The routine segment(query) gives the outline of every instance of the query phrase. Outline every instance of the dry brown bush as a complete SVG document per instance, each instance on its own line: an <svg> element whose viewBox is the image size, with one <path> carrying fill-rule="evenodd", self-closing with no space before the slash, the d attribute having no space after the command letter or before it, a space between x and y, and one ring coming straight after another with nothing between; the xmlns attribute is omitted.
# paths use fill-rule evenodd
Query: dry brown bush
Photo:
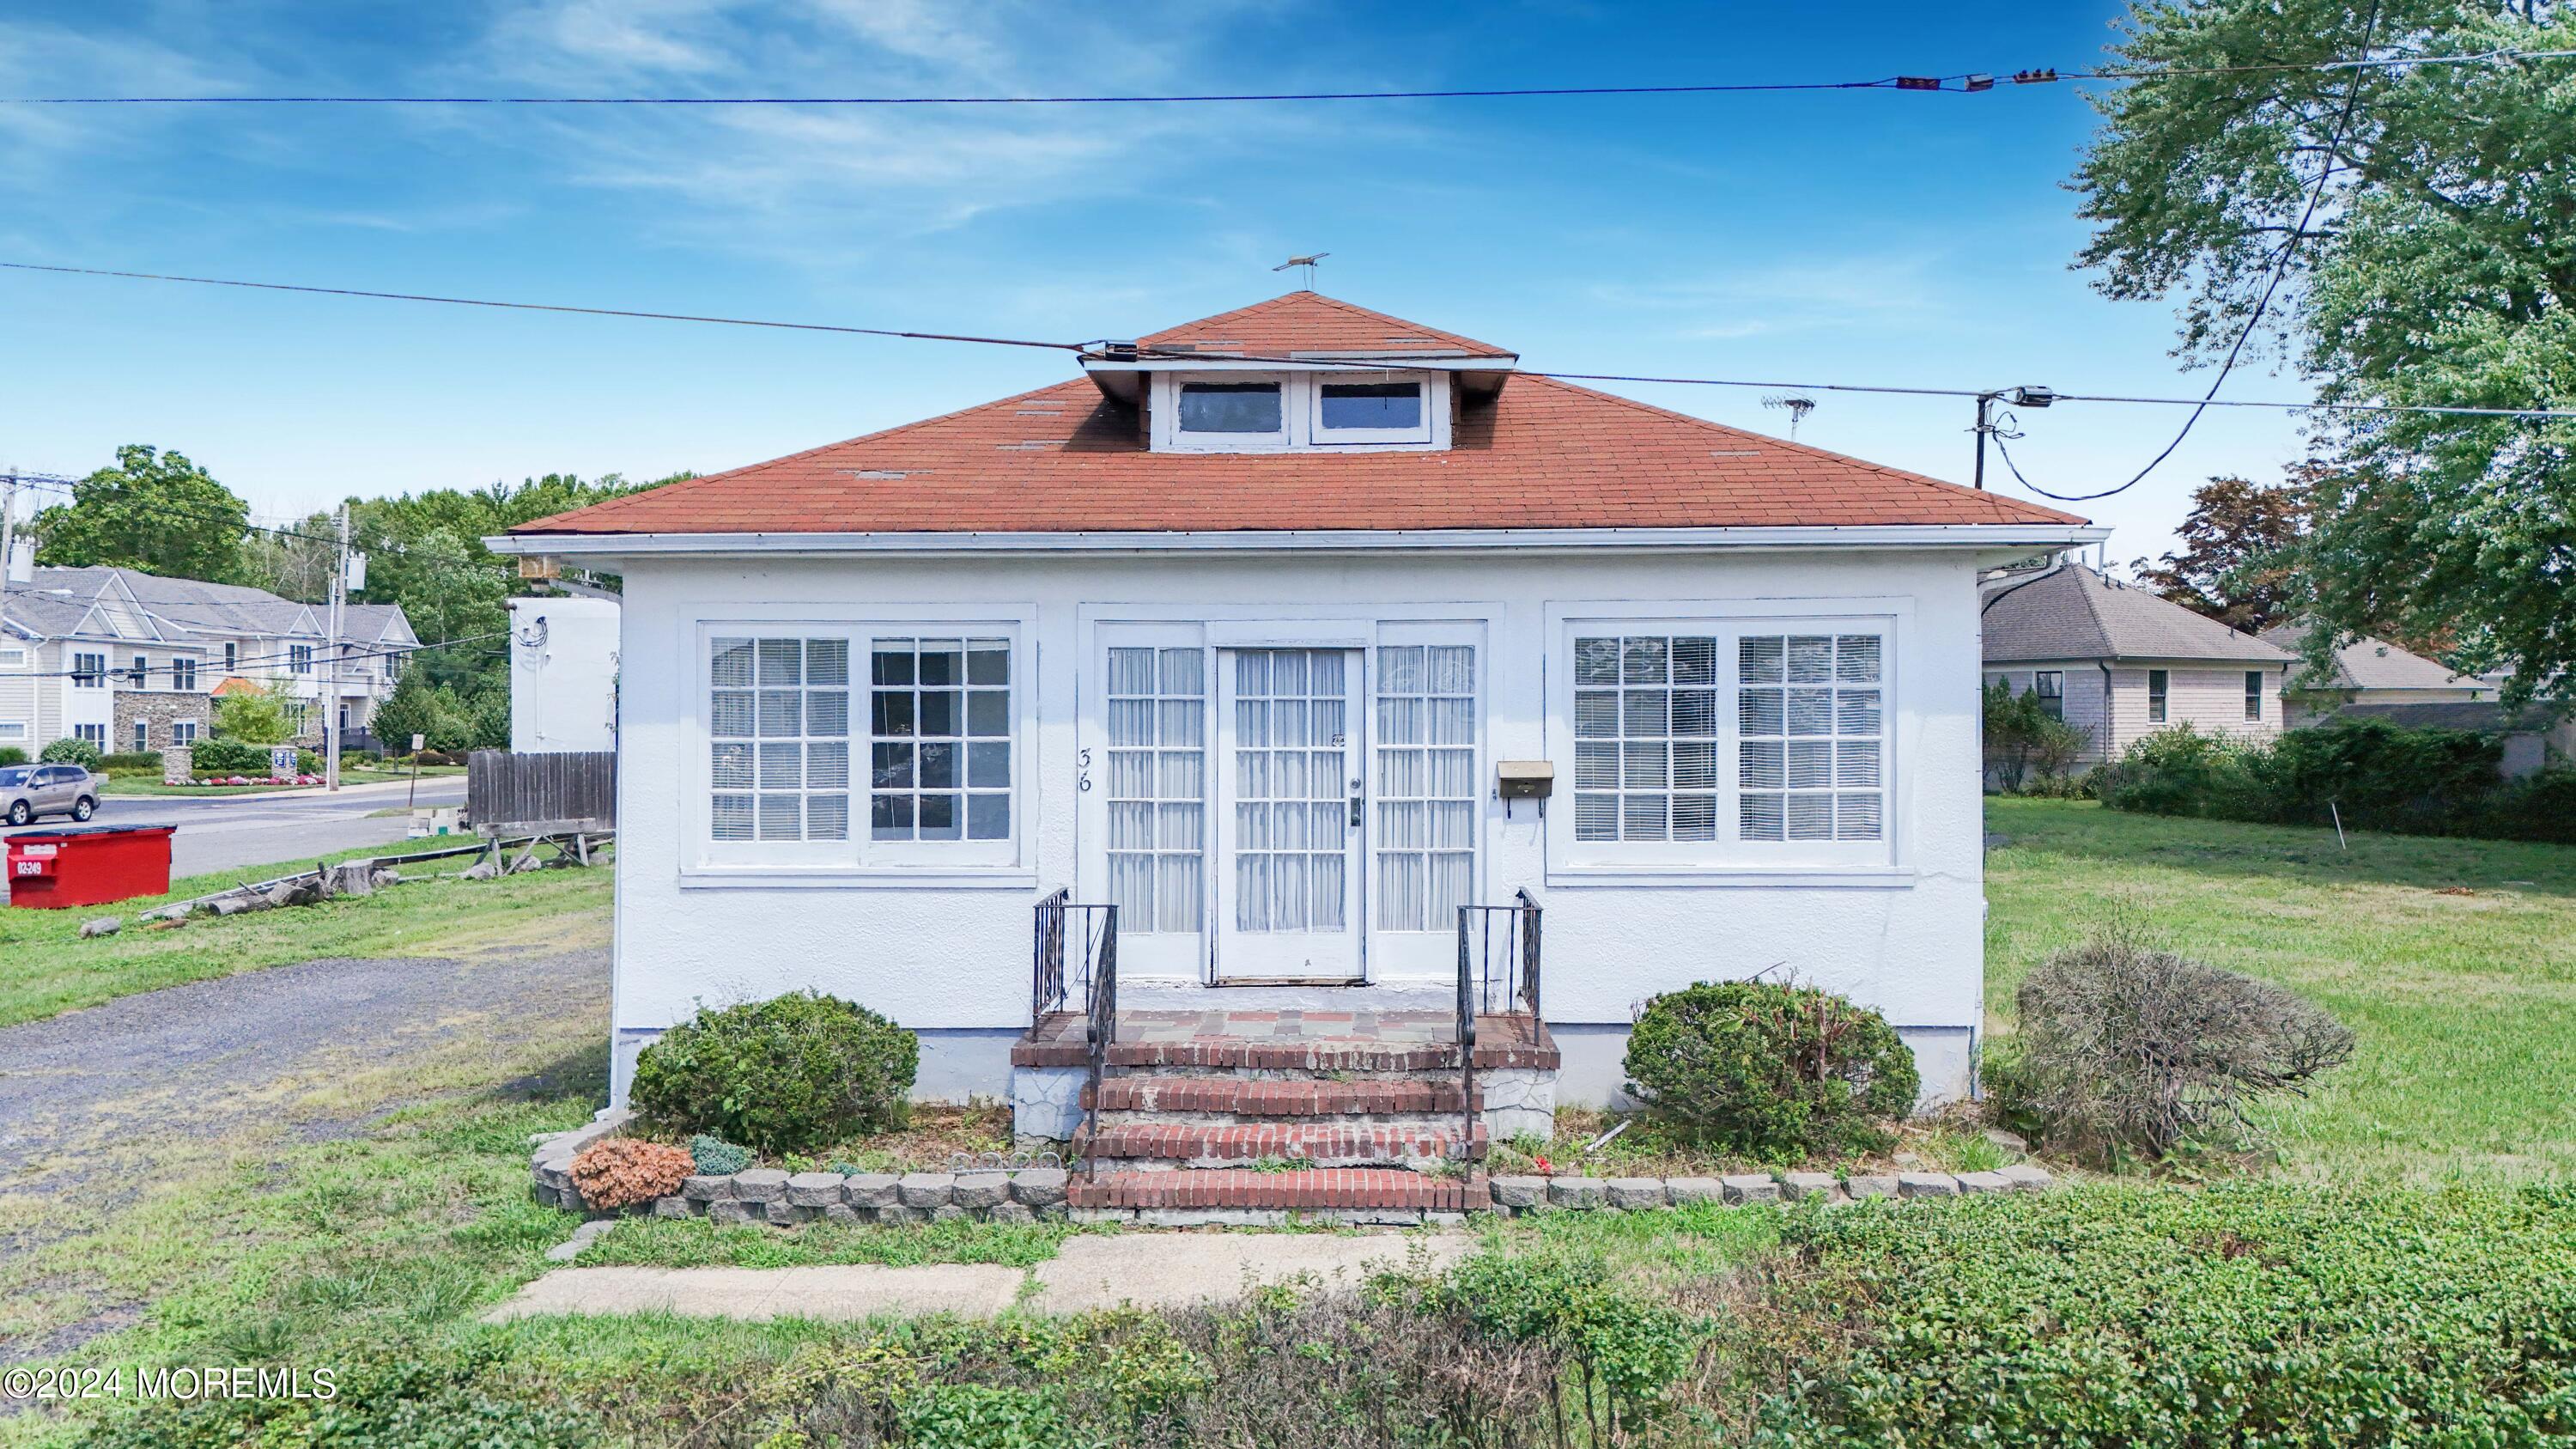
<svg viewBox="0 0 2576 1449"><path fill-rule="evenodd" d="M678 1192L685 1178L694 1171L693 1159L687 1151L674 1146L635 1139L612 1137L596 1142L577 1155L568 1171L585 1202L593 1208L614 1210L649 1202Z"/></svg>
<svg viewBox="0 0 2576 1449"><path fill-rule="evenodd" d="M2150 947L2126 932L2114 931L2052 956L2025 979L2018 992L2017 1052L2002 1085L2012 1109L2036 1117L2054 1143L2165 1156L2181 1146L2254 1133L2248 1106L2276 1091L2299 1093L2308 1078L2350 1059L2354 1034L2322 1008L2283 988Z"/></svg>

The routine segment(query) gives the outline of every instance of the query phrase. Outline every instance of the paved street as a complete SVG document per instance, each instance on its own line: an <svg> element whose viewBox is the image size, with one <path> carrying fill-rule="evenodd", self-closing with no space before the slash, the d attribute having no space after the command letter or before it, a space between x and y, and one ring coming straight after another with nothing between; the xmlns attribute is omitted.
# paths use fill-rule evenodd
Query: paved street
<svg viewBox="0 0 2576 1449"><path fill-rule="evenodd" d="M172 869L174 878L214 871L317 858L328 853L361 846L403 842L408 822L402 817L369 818L374 811L404 806L408 784L392 782L346 787L335 795L320 791L199 797L183 796L110 797L102 803L95 820L111 824L176 823ZM418 783L418 805L461 805L466 784L461 776L426 777Z"/></svg>

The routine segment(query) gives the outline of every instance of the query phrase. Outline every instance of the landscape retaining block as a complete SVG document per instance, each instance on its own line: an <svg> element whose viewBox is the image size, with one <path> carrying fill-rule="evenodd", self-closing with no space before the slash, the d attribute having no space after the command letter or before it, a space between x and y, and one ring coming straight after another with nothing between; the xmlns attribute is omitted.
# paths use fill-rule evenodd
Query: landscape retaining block
<svg viewBox="0 0 2576 1449"><path fill-rule="evenodd" d="M1608 1206L1623 1210L1640 1210L1661 1207L1666 1203L1665 1183L1657 1178L1631 1177L1608 1180L1605 1195Z"/></svg>
<svg viewBox="0 0 2576 1449"><path fill-rule="evenodd" d="M903 1206L926 1210L950 1204L955 1182L954 1175L943 1173L914 1173L903 1176L898 1183L898 1199Z"/></svg>
<svg viewBox="0 0 2576 1449"><path fill-rule="evenodd" d="M1723 1201L1730 1203L1777 1201L1780 1196L1780 1186L1769 1174L1733 1174L1721 1178Z"/></svg>
<svg viewBox="0 0 2576 1449"><path fill-rule="evenodd" d="M1903 1198L1957 1196L1960 1190L1958 1182L1951 1174L1914 1172L1898 1174L1898 1194Z"/></svg>
<svg viewBox="0 0 2576 1449"><path fill-rule="evenodd" d="M841 1174L824 1172L809 1172L791 1175L786 1182L785 1201L792 1206L819 1209L842 1201L844 1179Z"/></svg>
<svg viewBox="0 0 2576 1449"><path fill-rule="evenodd" d="M1024 1169L1011 1175L1010 1186L1013 1201L1034 1208L1040 1208L1062 1204L1066 1199L1067 1173L1060 1168Z"/></svg>
<svg viewBox="0 0 2576 1449"><path fill-rule="evenodd" d="M1723 1186L1718 1179L1703 1177L1678 1177L1665 1180L1665 1193L1670 1204L1677 1207L1691 1204L1721 1200Z"/></svg>
<svg viewBox="0 0 2576 1449"><path fill-rule="evenodd" d="M683 1180L681 1196L688 1200L701 1204L731 1198L732 1180L731 1175L690 1175Z"/></svg>
<svg viewBox="0 0 2576 1449"><path fill-rule="evenodd" d="M853 1174L843 1183L843 1196L846 1203L854 1208L883 1209L897 1204L899 1178L892 1173Z"/></svg>
<svg viewBox="0 0 2576 1449"><path fill-rule="evenodd" d="M1781 1180L1783 1196L1791 1200L1804 1200L1811 1197L1817 1197L1830 1202L1837 1196L1838 1180L1830 1173L1794 1172L1784 1174Z"/></svg>
<svg viewBox="0 0 2576 1449"><path fill-rule="evenodd" d="M732 1199L748 1203L765 1203L783 1198L790 1174L778 1169L751 1169L733 1175Z"/></svg>
<svg viewBox="0 0 2576 1449"><path fill-rule="evenodd" d="M1550 1206L1573 1209L1588 1209L1603 1206L1606 1198L1604 1181L1598 1179L1575 1177L1558 1177L1547 1180L1547 1201Z"/></svg>
<svg viewBox="0 0 2576 1449"><path fill-rule="evenodd" d="M1536 1176L1510 1175L1489 1178L1489 1190L1497 1207L1516 1210L1533 1208L1545 1200L1548 1179Z"/></svg>
<svg viewBox="0 0 2576 1449"><path fill-rule="evenodd" d="M1897 1195L1899 1188L1899 1176L1894 1174L1855 1174L1844 1179L1845 1190L1854 1200L1870 1197L1889 1197Z"/></svg>
<svg viewBox="0 0 2576 1449"><path fill-rule="evenodd" d="M1975 1194L1997 1194L2013 1191L2012 1183L1997 1172L1964 1172L1957 1175L1957 1183L1962 1193Z"/></svg>
<svg viewBox="0 0 2576 1449"><path fill-rule="evenodd" d="M752 1222L755 1209L755 1204L729 1199L714 1201L708 1205L708 1219L719 1225L737 1225Z"/></svg>
<svg viewBox="0 0 2576 1449"><path fill-rule="evenodd" d="M959 1208L969 1210L988 1209L1007 1200L1010 1194L1009 1179L1003 1171L970 1171L954 1178L952 1202Z"/></svg>

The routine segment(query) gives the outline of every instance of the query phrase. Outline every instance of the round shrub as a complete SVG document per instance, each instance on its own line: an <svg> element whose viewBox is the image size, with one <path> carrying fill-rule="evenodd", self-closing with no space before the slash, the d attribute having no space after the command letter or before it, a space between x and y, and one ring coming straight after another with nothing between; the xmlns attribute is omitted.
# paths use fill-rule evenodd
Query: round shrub
<svg viewBox="0 0 2576 1449"><path fill-rule="evenodd" d="M593 1208L613 1210L639 1205L676 1194L695 1167L690 1153L678 1147L635 1139L609 1138L591 1144L576 1156L568 1171L584 1202Z"/></svg>
<svg viewBox="0 0 2576 1449"><path fill-rule="evenodd" d="M809 990L699 1014L671 1030L640 1053L629 1099L638 1112L678 1130L711 1133L767 1153L796 1152L901 1123L917 1067L918 1047L914 1034L853 1003Z"/></svg>
<svg viewBox="0 0 2576 1449"><path fill-rule="evenodd" d="M199 741L192 749L191 762L193 768L203 773L225 775L257 772L264 775L270 767L269 748L227 739L206 738Z"/></svg>
<svg viewBox="0 0 2576 1449"><path fill-rule="evenodd" d="M38 757L42 762L77 764L94 771L101 769L103 756L97 746L90 742L76 737L65 737L46 745Z"/></svg>
<svg viewBox="0 0 2576 1449"><path fill-rule="evenodd" d="M1911 1052L1881 1016L1821 989L1754 982L1702 983L1652 999L1632 1029L1624 1062L1629 1094L1646 1103L1666 1130L1685 1140L1779 1161L1877 1148L1888 1140L1881 1123L1911 1111L1920 1082Z"/></svg>

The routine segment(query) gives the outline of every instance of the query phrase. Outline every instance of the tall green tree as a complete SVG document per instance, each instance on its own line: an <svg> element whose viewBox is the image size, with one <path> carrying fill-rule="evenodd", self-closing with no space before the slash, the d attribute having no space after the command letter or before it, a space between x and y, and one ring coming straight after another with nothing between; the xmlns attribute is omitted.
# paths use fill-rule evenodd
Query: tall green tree
<svg viewBox="0 0 2576 1449"><path fill-rule="evenodd" d="M2109 296L2176 301L2182 356L2207 363L2225 354L2253 317L2286 253L2287 263L2252 350L2276 349L2335 402L2569 409L2576 398L2576 59L2504 60L2457 65L2322 68L2335 61L2576 48L2576 21L2567 5L2536 0L2154 0L2136 7L2115 50L2133 65L2219 73L2160 75L2099 94L2104 123L2073 183L2096 233L2080 257ZM2576 670L2576 421L2421 414L2339 414L2318 440L2335 471L2315 493L2309 560L2318 613L2340 629L2453 639L2455 666L2514 664L2526 685Z"/></svg>
<svg viewBox="0 0 2576 1449"><path fill-rule="evenodd" d="M39 562L50 565L131 567L166 576L230 583L240 578L249 511L246 503L183 454L138 444L119 447L115 467L98 469L73 487L73 501L40 510L32 524L40 539Z"/></svg>

